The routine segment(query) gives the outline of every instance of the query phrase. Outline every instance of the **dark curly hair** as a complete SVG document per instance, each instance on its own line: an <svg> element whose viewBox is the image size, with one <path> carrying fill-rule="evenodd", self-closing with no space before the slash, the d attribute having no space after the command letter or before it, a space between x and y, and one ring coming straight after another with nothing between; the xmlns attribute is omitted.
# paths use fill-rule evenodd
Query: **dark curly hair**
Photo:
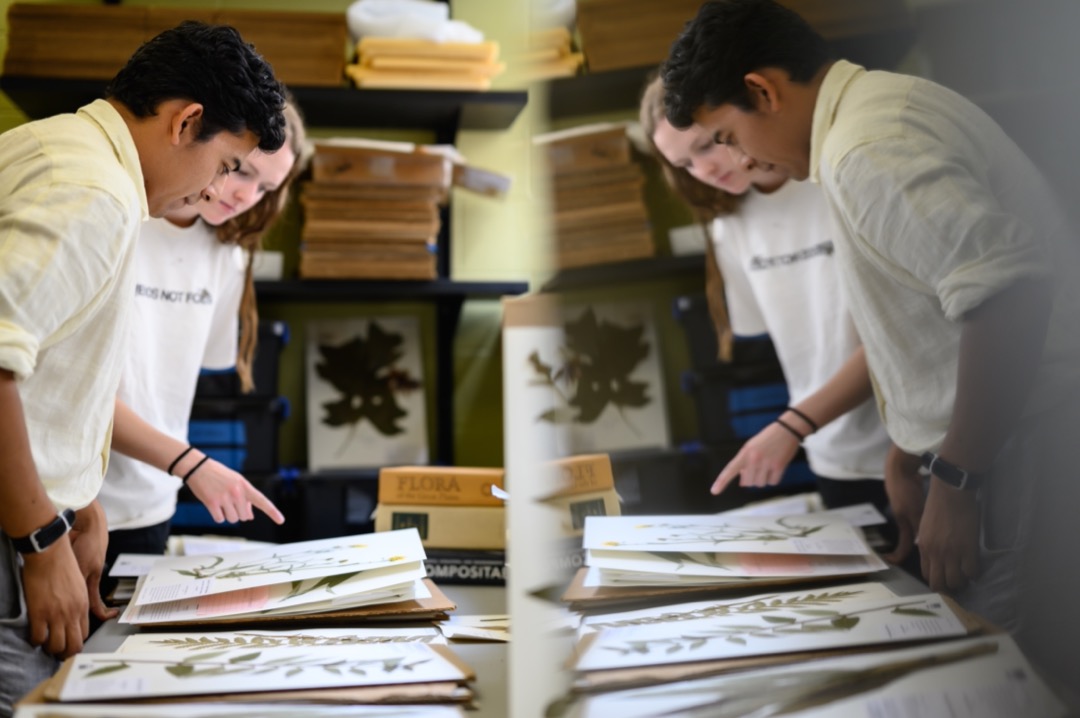
<svg viewBox="0 0 1080 718"><path fill-rule="evenodd" d="M754 105L744 81L746 74L768 67L786 70L794 82L807 84L832 57L826 41L798 14L772 0L711 0L701 6L695 18L689 21L671 49L660 71L665 90L664 97L666 116L673 126L682 129L692 125L694 114L703 107L714 108L728 103L746 111L753 111Z"/></svg>
<svg viewBox="0 0 1080 718"><path fill-rule="evenodd" d="M194 21L187 21L161 33L142 45L106 87L106 97L120 101L138 118L153 116L162 102L180 98L201 104L204 109L197 140L206 141L223 131L238 135L249 129L259 139L258 148L267 152L277 151L285 143L285 88L276 78L268 62L230 26L212 25Z"/></svg>

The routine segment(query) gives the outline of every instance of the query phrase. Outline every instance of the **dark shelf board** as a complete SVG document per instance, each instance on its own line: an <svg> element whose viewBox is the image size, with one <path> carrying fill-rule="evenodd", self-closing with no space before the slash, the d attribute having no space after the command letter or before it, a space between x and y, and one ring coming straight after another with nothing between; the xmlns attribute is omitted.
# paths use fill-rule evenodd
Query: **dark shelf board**
<svg viewBox="0 0 1080 718"><path fill-rule="evenodd" d="M256 294L259 302L268 301L345 302L379 300L406 301L426 301L444 299L495 299L503 296L523 294L528 290L528 283L508 281L497 282L467 281L461 282L445 279L427 281L310 280L256 281Z"/></svg>
<svg viewBox="0 0 1080 718"><path fill-rule="evenodd" d="M670 257L658 257L606 264L594 265L562 270L542 285L541 290L546 292L589 289L602 285L639 281L649 281L682 275L691 275L704 276L704 254Z"/></svg>
<svg viewBox="0 0 1080 718"><path fill-rule="evenodd" d="M551 119L561 119L626 110L636 111L648 76L658 68L656 64L554 79L548 83L548 106ZM872 69L893 69L913 46L916 38L916 31L912 28L902 28L891 31L831 40L830 44L837 57L847 59Z"/></svg>
<svg viewBox="0 0 1080 718"><path fill-rule="evenodd" d="M527 103L527 91L467 91L358 89L342 85L338 87L290 87L310 126L418 129L437 129L449 127L474 130L497 130L509 128ZM106 81L16 76L0 76L0 88L32 119L73 111L103 94Z"/></svg>
<svg viewBox="0 0 1080 718"><path fill-rule="evenodd" d="M549 93L548 100L549 114L552 119L561 119L582 115L599 114L637 108L648 75L655 70L655 66L646 66L592 73L551 80L548 85Z"/></svg>

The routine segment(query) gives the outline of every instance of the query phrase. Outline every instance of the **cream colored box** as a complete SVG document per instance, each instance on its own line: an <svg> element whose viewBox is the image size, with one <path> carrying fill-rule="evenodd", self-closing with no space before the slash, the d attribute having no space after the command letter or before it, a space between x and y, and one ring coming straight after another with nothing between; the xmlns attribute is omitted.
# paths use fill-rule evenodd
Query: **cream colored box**
<svg viewBox="0 0 1080 718"><path fill-rule="evenodd" d="M560 511L560 529L565 536L576 537L582 536L586 517L591 516L621 516L620 498L613 487L599 491L573 494L562 494L545 499L545 503L557 507Z"/></svg>
<svg viewBox="0 0 1080 718"><path fill-rule="evenodd" d="M379 503L374 513L375 531L387 531L415 527L419 532L423 546L429 548L477 549L506 549L506 512L504 507L389 504Z"/></svg>

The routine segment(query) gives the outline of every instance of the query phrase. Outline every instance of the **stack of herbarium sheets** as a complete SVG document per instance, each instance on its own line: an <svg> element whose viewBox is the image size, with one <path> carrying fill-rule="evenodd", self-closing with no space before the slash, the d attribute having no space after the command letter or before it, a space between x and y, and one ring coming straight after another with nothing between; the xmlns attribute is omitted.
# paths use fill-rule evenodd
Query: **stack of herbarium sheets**
<svg viewBox="0 0 1080 718"><path fill-rule="evenodd" d="M433 598L434 585L424 580L424 551L415 528L192 556L161 557L139 581L134 594L119 622L142 625L179 624L201 624L259 619L274 620L316 615L321 617L361 607L409 603L414 609L419 601ZM441 608L452 610L453 603Z"/></svg>
<svg viewBox="0 0 1080 718"><path fill-rule="evenodd" d="M860 583L787 592L768 593L742 598L670 605L659 608L592 615L584 619L573 665L576 670L593 677L581 679L591 687L616 684L625 676L605 672L655 667L671 667L654 671L654 680L671 680L703 670L707 673L799 659L815 652L959 637L980 629L983 625L936 593L897 596L881 583Z"/></svg>
<svg viewBox="0 0 1080 718"><path fill-rule="evenodd" d="M805 580L859 575L884 570L888 567L870 548L861 531L842 518L834 515L803 514L790 516L726 516L722 515L587 517L583 541L588 569L581 583L587 588L680 587L733 585L741 588Z"/></svg>
<svg viewBox="0 0 1080 718"><path fill-rule="evenodd" d="M949 716L953 718L1012 718L1016 716L1062 717L1070 714L1007 635L999 634L916 647L906 647L720 675L625 689L580 697L565 714L569 718L659 718L727 718L783 715L792 718L842 718L884 716L891 718L925 718L929 716Z"/></svg>
<svg viewBox="0 0 1080 718"><path fill-rule="evenodd" d="M45 688L45 700L66 702L150 700L214 695L216 700L245 700L253 702L283 700L346 703L469 701L472 692L465 685L476 677L446 646L419 642L382 642L359 646L348 642L248 641L242 644L231 642L206 648L182 643L111 653L84 653L71 658Z"/></svg>
<svg viewBox="0 0 1080 718"><path fill-rule="evenodd" d="M327 704L461 704L471 702L474 672L451 651L435 625L387 624L360 628L303 627L286 630L189 631L172 633L144 632L128 636L115 653L83 653L68 660L54 677L40 685L24 703L140 702L213 700L222 703L293 703L297 716L308 715L299 711ZM67 706L50 715L66 715ZM261 706L248 715L264 715ZM441 718L449 714L434 712Z"/></svg>

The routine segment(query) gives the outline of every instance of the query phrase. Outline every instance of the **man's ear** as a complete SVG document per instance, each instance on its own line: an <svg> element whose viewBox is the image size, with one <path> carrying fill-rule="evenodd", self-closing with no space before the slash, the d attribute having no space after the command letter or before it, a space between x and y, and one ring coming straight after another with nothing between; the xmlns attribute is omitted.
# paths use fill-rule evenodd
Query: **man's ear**
<svg viewBox="0 0 1080 718"><path fill-rule="evenodd" d="M203 106L199 103L191 103L181 106L174 111L169 126L171 143L177 145L194 141L197 136L201 126L201 120L203 113Z"/></svg>
<svg viewBox="0 0 1080 718"><path fill-rule="evenodd" d="M768 69L758 72L751 72L744 76L744 81L756 111L774 113L780 109L781 105L780 89L777 75Z"/></svg>

